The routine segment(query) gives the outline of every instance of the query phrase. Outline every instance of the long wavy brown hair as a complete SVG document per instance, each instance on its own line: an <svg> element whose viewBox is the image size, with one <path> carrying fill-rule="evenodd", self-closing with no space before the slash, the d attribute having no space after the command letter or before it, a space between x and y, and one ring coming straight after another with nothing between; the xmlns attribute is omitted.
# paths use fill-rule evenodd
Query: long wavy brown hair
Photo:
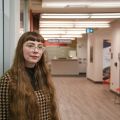
<svg viewBox="0 0 120 120"><path fill-rule="evenodd" d="M10 95L11 93L10 102L10 114L9 118L12 120L40 120L38 112L39 112L38 105L35 94L34 95L34 90L31 84L29 79L30 79L25 69L25 60L23 54L23 44L27 41L29 40L36 41L44 43L44 38L39 34L35 32L25 32L20 38L17 46L15 55L12 67L11 66L10 72L12 79L10 83ZM36 63L35 68L35 78L37 82L36 90L42 89L43 87L47 87L50 92L51 98L52 107L52 111L53 115L52 116L52 120L56 120L60 119L58 117L57 109L56 105L55 92L54 86L51 80L50 72L49 72L46 61L46 52L43 52L42 56L38 63Z"/></svg>

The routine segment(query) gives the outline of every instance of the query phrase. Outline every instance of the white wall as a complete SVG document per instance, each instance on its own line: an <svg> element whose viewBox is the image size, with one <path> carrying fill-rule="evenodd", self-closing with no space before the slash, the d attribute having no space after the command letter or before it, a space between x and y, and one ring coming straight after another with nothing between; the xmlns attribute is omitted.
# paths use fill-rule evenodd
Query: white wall
<svg viewBox="0 0 120 120"><path fill-rule="evenodd" d="M86 73L87 57L87 37L85 34L82 38L78 38L77 41L77 56L79 64L79 73Z"/></svg>
<svg viewBox="0 0 120 120"><path fill-rule="evenodd" d="M118 21L116 21L116 22L112 24L112 34L111 32L112 36L112 42L111 40L112 44L111 52L113 53L113 57L111 61L111 82L110 86L111 90L116 91L114 90L118 87L120 87L120 82L119 84L120 80L119 71L119 66L118 53L120 53L120 20ZM116 61L117 63L117 67L113 64L115 64Z"/></svg>
<svg viewBox="0 0 120 120"><path fill-rule="evenodd" d="M88 51L87 68L87 78L88 78L96 82L99 82L103 80L102 78L103 76L103 71L102 73L103 67L103 40L107 39L110 40L111 40L111 28L105 28L103 29L98 29L93 32L95 33L90 33L88 36L88 48L87 53ZM90 48L91 44L93 47L93 61L91 64L90 59Z"/></svg>
<svg viewBox="0 0 120 120"><path fill-rule="evenodd" d="M84 58L82 59L87 58L87 36L86 35L81 38L78 38L77 41L77 57L80 58Z"/></svg>
<svg viewBox="0 0 120 120"><path fill-rule="evenodd" d="M118 53L120 53L120 20L118 20L112 23L110 28L103 29L99 29L97 30L93 33L88 36L88 43L87 54L88 52L87 59L88 57L87 62L87 78L88 78L96 82L98 82L102 81L102 76L103 62L102 64L103 60L103 54L101 53L103 53L102 49L103 51L103 41L104 39L108 40L107 39L111 41L111 53L113 54L113 58L111 60L111 72L110 85L110 89L113 91L115 91L116 88L120 87L120 70L119 66L120 64L118 58ZM89 58L90 60L90 54L89 56L90 51L90 47L91 43L93 46L93 51L94 49L93 58L93 63L90 63ZM115 66L115 63L117 63L117 66Z"/></svg>
<svg viewBox="0 0 120 120"><path fill-rule="evenodd" d="M91 33L88 35L87 48L87 73L86 77L92 80L95 80L95 73L94 75L95 69L95 64L94 53L95 49L94 51L95 43L95 36L94 38L95 34ZM90 46L93 46L93 62L90 62Z"/></svg>

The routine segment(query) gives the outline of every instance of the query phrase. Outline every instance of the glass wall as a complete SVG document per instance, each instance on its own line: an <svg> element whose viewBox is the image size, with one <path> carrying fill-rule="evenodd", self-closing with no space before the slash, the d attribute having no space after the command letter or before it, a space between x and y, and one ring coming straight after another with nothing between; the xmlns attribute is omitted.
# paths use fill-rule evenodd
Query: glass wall
<svg viewBox="0 0 120 120"><path fill-rule="evenodd" d="M19 36L20 28L20 0L0 0L0 76L9 69L13 61L14 54L17 42L20 35Z"/></svg>
<svg viewBox="0 0 120 120"><path fill-rule="evenodd" d="M4 67L3 58L3 4L4 0L0 0L0 77L3 73L3 65Z"/></svg>

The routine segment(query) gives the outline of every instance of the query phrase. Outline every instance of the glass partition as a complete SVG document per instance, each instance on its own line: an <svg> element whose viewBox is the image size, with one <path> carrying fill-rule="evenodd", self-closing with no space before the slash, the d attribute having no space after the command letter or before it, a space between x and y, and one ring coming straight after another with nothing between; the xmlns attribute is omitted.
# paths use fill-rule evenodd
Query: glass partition
<svg viewBox="0 0 120 120"><path fill-rule="evenodd" d="M3 59L3 23L4 25L3 20L3 4L4 0L0 0L0 77L3 73L3 64L4 66Z"/></svg>

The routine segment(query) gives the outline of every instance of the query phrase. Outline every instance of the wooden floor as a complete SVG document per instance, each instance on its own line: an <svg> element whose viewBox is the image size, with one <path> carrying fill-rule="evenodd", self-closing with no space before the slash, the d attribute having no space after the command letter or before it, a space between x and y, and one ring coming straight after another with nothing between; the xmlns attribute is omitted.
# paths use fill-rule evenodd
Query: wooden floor
<svg viewBox="0 0 120 120"><path fill-rule="evenodd" d="M94 83L90 81L83 77L53 77L53 78L55 85L58 99L60 115L61 116L61 120L120 120L120 104L115 104L114 101L114 96L115 94L110 91L107 85L105 86L101 84Z"/></svg>

